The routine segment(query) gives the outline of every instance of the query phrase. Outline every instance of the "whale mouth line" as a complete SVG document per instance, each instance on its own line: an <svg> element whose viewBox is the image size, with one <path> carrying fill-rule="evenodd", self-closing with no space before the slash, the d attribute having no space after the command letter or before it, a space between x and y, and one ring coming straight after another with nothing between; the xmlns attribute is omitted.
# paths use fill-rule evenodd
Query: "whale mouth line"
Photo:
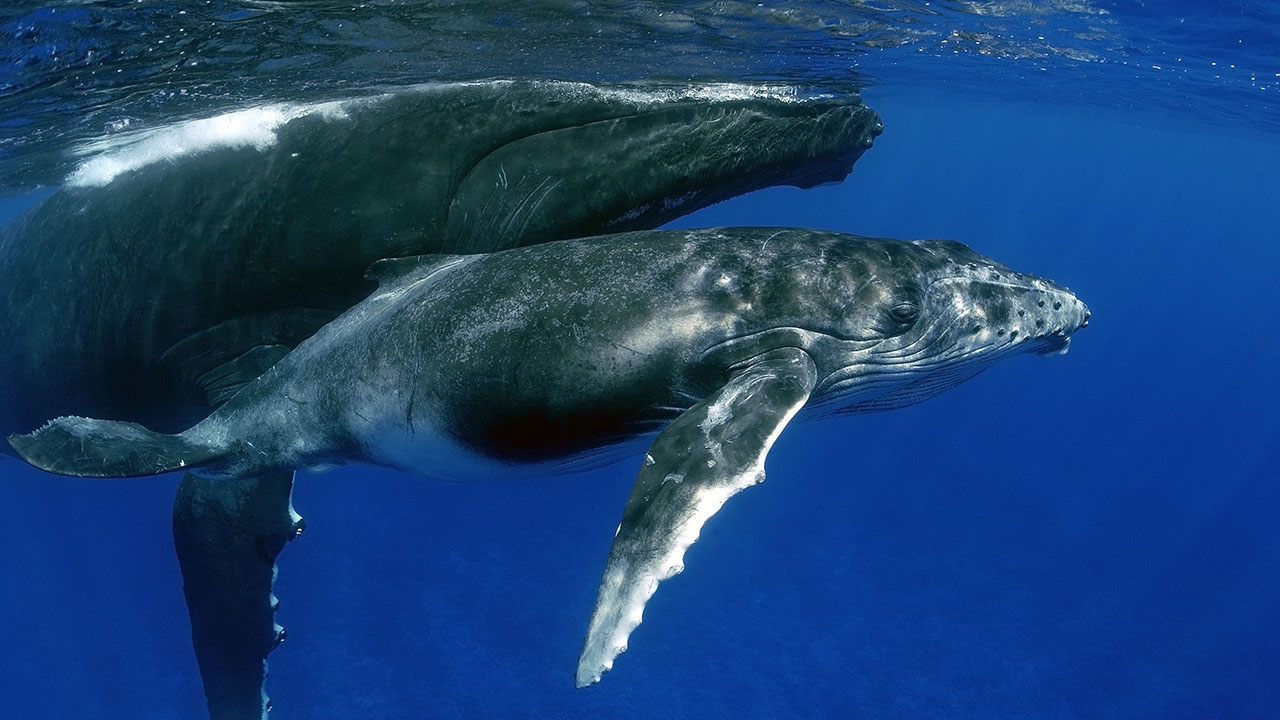
<svg viewBox="0 0 1280 720"><path fill-rule="evenodd" d="M1043 357L1051 357L1064 355L1068 352L1071 341L1071 337L1060 337L1062 338L1051 337L1038 348L1029 352L1035 355Z"/></svg>

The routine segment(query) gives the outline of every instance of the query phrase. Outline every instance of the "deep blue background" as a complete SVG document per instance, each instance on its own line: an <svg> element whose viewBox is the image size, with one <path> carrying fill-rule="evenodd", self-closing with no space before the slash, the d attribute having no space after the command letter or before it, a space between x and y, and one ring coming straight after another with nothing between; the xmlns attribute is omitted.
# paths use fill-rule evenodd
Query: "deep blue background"
<svg viewBox="0 0 1280 720"><path fill-rule="evenodd" d="M1280 142L1142 124L1130 115L872 92L866 98L885 118L886 132L843 185L807 191L773 190L711 208L680 224L802 225L873 235L956 238L1007 263L1069 284L1090 305L1094 318L1064 358L1019 357L924 405L896 412L791 425L769 456L769 482L736 498L709 522L682 575L661 587L615 670L597 687L575 692L571 676L604 561L636 463L548 481L449 485L363 469L300 477L295 500L310 529L283 554L278 591L290 638L272 658L273 718L778 718L785 717L1268 718L1280 716L1280 488L1280 319L1277 181ZM7 718L196 718L203 708L167 524L176 479L94 481L48 477L0 458L0 716Z"/></svg>

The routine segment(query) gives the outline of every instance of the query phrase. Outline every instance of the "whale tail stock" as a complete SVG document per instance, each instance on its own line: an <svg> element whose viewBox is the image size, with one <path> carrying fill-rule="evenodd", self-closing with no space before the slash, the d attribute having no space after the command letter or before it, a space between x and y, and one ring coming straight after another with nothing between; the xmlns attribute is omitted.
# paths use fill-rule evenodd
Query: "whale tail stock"
<svg viewBox="0 0 1280 720"><path fill-rule="evenodd" d="M23 459L39 469L58 474L85 477L137 477L208 465L230 455L234 449L199 443L180 435L170 435L154 432L134 423L67 416L55 419L33 433L9 436L8 441Z"/></svg>

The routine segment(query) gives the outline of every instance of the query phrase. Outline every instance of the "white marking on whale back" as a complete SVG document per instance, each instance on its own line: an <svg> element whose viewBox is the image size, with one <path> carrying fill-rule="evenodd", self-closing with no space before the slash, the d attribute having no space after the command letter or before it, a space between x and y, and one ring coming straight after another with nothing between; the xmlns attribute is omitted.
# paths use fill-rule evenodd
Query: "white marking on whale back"
<svg viewBox="0 0 1280 720"><path fill-rule="evenodd" d="M73 148L74 155L85 158L65 180L66 185L76 187L104 187L121 174L157 163L224 148L254 148L262 152L276 145L278 128L293 120L308 115L318 115L327 119L345 119L347 110L357 103L377 102L397 94L440 92L458 86L509 86L513 81L498 80L464 83L425 83L404 88L397 92L308 104L280 103L240 109L211 117L184 121L160 127L113 133ZM750 99L769 99L798 103L827 95L801 95L797 87L784 85L756 85L729 83L666 87L602 87L581 83L547 83L569 96L577 95L630 103L643 106L690 99L717 102ZM669 207L684 204L696 192L665 200ZM499 179L500 186L506 187L504 172Z"/></svg>
<svg viewBox="0 0 1280 720"><path fill-rule="evenodd" d="M816 98L830 97L830 95L818 95L802 94L797 86L778 84L711 83L688 86L682 86L646 88L642 86L626 87L601 87L582 84L583 92L606 98L641 104L692 99L708 101L727 101L751 99L770 99L789 102L800 102Z"/></svg>
<svg viewBox="0 0 1280 720"><path fill-rule="evenodd" d="M160 162L225 148L253 148L263 152L276 144L278 128L292 120L309 115L317 115L330 119L344 118L346 101L312 104L276 104L244 109L207 118L186 121L151 129L110 135L79 146L73 152L77 155L86 157L65 181L67 185L75 187L96 187L106 185L121 174Z"/></svg>

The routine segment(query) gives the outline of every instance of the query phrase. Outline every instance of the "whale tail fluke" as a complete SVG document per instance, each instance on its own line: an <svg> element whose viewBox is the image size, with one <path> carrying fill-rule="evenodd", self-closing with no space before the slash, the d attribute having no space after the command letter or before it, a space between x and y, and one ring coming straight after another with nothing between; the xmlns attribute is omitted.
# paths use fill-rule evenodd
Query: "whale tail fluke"
<svg viewBox="0 0 1280 720"><path fill-rule="evenodd" d="M229 454L227 449L205 445L178 435L170 435L153 432L135 423L101 420L78 417L61 417L50 422L35 432L10 436L8 441L21 457L37 468L53 473L84 477L138 477L206 465Z"/></svg>

